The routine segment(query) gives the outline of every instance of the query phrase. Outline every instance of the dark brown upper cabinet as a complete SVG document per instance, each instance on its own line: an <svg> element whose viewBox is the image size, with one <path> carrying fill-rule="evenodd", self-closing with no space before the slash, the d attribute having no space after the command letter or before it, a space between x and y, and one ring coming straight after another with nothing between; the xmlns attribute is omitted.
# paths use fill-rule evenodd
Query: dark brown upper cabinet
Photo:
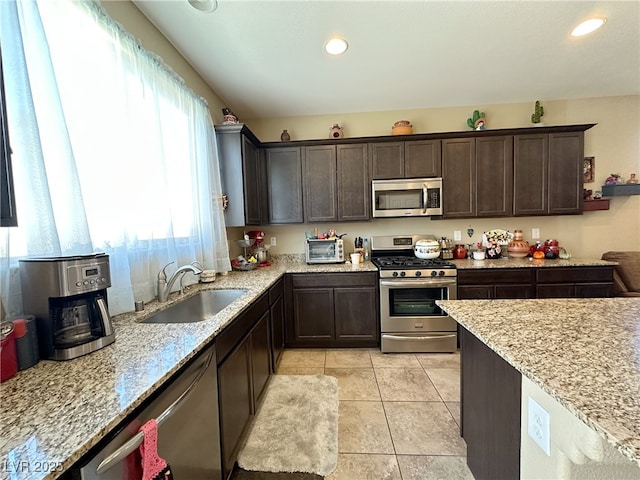
<svg viewBox="0 0 640 480"><path fill-rule="evenodd" d="M266 149L266 178L268 201L268 223L275 224L304 223L303 213L302 164L301 147L281 147Z"/></svg>
<svg viewBox="0 0 640 480"><path fill-rule="evenodd" d="M441 140L416 140L415 141L374 143L369 143L369 152L371 159L371 179L377 179L417 178L430 177L440 177L442 172L441 153Z"/></svg>
<svg viewBox="0 0 640 480"><path fill-rule="evenodd" d="M584 131L518 135L514 135L514 216L581 214L583 205L582 184L582 169L584 157Z"/></svg>
<svg viewBox="0 0 640 480"><path fill-rule="evenodd" d="M215 125L222 180L223 193L227 195L229 205L225 211L225 226L261 225L266 221L265 197L262 179L264 175L262 171L263 163L259 140L242 123L233 125Z"/></svg>
<svg viewBox="0 0 640 480"><path fill-rule="evenodd" d="M368 173L367 148L365 144L342 144L338 145L323 145L303 147L303 181L305 222L353 221L368 220L370 216L370 183Z"/></svg>
<svg viewBox="0 0 640 480"><path fill-rule="evenodd" d="M513 176L513 136L488 136L476 138L452 138L442 140L443 189L443 217L448 218L487 217L512 216Z"/></svg>

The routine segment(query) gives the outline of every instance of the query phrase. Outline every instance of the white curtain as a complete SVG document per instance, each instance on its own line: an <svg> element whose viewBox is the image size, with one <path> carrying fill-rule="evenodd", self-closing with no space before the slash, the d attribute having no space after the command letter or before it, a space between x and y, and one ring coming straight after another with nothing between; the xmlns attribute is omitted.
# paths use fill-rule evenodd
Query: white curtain
<svg viewBox="0 0 640 480"><path fill-rule="evenodd" d="M170 274L178 266L198 261L207 269L231 270L221 200L221 189L214 128L206 103L192 92L160 59L141 48L136 41L108 16L98 3L74 0L0 0L0 45L3 61L19 227L0 229L0 292L8 314L23 313L17 269L19 257L70 255L103 252L109 253L112 286L108 291L110 313L115 314L133 310L134 301L154 299L156 275L168 262L176 262L166 270ZM187 273L184 284L198 281Z"/></svg>

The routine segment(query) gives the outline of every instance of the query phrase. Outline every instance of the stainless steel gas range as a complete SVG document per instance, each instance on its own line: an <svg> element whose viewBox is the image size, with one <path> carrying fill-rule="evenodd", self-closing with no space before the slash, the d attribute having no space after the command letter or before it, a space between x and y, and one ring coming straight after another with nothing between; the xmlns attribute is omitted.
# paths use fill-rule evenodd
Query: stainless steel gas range
<svg viewBox="0 0 640 480"><path fill-rule="evenodd" d="M431 352L455 352L457 348L457 323L436 305L436 300L456 299L456 284L457 272L454 263L439 259L421 259L416 257L413 249L417 240L425 239L436 240L433 235L408 235L404 236L374 236L371 240L371 260L379 269L381 334L381 349L383 353L398 352L424 353Z"/></svg>

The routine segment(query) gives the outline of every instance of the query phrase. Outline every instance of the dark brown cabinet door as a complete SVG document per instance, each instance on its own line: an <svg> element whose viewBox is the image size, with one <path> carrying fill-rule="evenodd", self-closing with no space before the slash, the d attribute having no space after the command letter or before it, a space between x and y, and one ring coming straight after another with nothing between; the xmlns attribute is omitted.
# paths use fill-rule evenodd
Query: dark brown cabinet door
<svg viewBox="0 0 640 480"><path fill-rule="evenodd" d="M481 217L500 217L511 216L513 212L513 136L508 136L476 138L476 216Z"/></svg>
<svg viewBox="0 0 640 480"><path fill-rule="evenodd" d="M334 303L333 288L315 288L311 289L293 289L294 341L308 343L332 341L335 337L334 316Z"/></svg>
<svg viewBox="0 0 640 480"><path fill-rule="evenodd" d="M411 141L405 142L405 153L404 176L406 178L439 177L442 175L441 140L425 140L423 141Z"/></svg>
<svg viewBox="0 0 640 480"><path fill-rule="evenodd" d="M284 299L282 294L279 294L270 306L271 322L272 348L272 371L275 373L279 364L285 344L285 326Z"/></svg>
<svg viewBox="0 0 640 480"><path fill-rule="evenodd" d="M584 152L583 140L584 132L569 132L565 133L549 133L549 168L548 177L549 181L548 194L548 214L554 215L575 214L582 214L583 202L583 191L582 193Z"/></svg>
<svg viewBox="0 0 640 480"><path fill-rule="evenodd" d="M443 215L447 218L472 217L476 216L475 202L476 188L476 150L475 139L471 138L442 139L443 198Z"/></svg>
<svg viewBox="0 0 640 480"><path fill-rule="evenodd" d="M350 145L336 145L338 199L337 204L338 210L337 221L365 221L370 219L370 210L371 202L370 183L368 171L367 145L363 144L354 144Z"/></svg>
<svg viewBox="0 0 640 480"><path fill-rule="evenodd" d="M337 220L337 202L338 198L336 180L336 147L332 145L322 145L303 148L303 188L305 201L304 206L304 218L306 222L324 222Z"/></svg>
<svg viewBox="0 0 640 480"><path fill-rule="evenodd" d="M363 287L359 288L335 288L334 293L336 341L341 342L350 343L349 342L366 340L374 342L378 340L380 330L377 324L378 296L377 295L378 289L374 287Z"/></svg>
<svg viewBox="0 0 640 480"><path fill-rule="evenodd" d="M302 174L302 167L301 150L297 146L266 149L266 165L269 214L269 223L274 224L303 223Z"/></svg>
<svg viewBox="0 0 640 480"><path fill-rule="evenodd" d="M467 445L467 463L475 478L479 480L516 479L520 477L520 424L521 402L521 374L463 327L461 330L461 427L462 435Z"/></svg>
<svg viewBox="0 0 640 480"><path fill-rule="evenodd" d="M514 140L514 216L522 216L545 215L548 210L547 202L548 192L548 134L531 134L529 135L515 135Z"/></svg>
<svg viewBox="0 0 640 480"><path fill-rule="evenodd" d="M266 311L251 332L251 352L252 374L252 381L254 405L257 405L261 399L269 380L271 372L271 355L270 340L269 311Z"/></svg>
<svg viewBox="0 0 640 480"><path fill-rule="evenodd" d="M222 459L224 478L228 477L233 468L237 454L239 450L245 428L251 418L253 411L251 376L250 343L249 336L218 366L219 403Z"/></svg>
<svg viewBox="0 0 640 480"><path fill-rule="evenodd" d="M261 190L262 180L260 174L260 151L244 134L242 137L242 154L244 177L244 196L245 218L246 225L261 225L263 219L262 208L264 201L261 195Z"/></svg>
<svg viewBox="0 0 640 480"><path fill-rule="evenodd" d="M404 177L404 156L405 142L389 142L387 143L373 143L369 144L369 152L371 159L371 179L395 179Z"/></svg>

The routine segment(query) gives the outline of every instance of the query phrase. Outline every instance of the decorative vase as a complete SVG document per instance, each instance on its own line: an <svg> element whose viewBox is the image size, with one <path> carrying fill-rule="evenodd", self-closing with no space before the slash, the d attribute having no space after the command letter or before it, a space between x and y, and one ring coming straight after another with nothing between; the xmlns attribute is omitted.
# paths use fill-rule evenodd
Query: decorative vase
<svg viewBox="0 0 640 480"><path fill-rule="evenodd" d="M412 126L410 122L406 120L396 121L392 128L391 135L403 135L412 134L413 130Z"/></svg>
<svg viewBox="0 0 640 480"><path fill-rule="evenodd" d="M343 138L344 136L343 130L342 127L341 128L339 124L333 124L333 125L330 130L330 138L338 139L339 138Z"/></svg>
<svg viewBox="0 0 640 480"><path fill-rule="evenodd" d="M281 134L281 141L285 142L289 142L290 140L290 135L287 130L285 128Z"/></svg>
<svg viewBox="0 0 640 480"><path fill-rule="evenodd" d="M529 253L530 247L528 242L523 238L523 234L522 230L514 230L514 236L512 240L508 245L507 250L509 257L518 258L522 258L526 257Z"/></svg>
<svg viewBox="0 0 640 480"><path fill-rule="evenodd" d="M487 259L496 259L501 257L502 255L502 250L500 246L500 245L495 244L497 245L489 245L485 250L485 254Z"/></svg>

